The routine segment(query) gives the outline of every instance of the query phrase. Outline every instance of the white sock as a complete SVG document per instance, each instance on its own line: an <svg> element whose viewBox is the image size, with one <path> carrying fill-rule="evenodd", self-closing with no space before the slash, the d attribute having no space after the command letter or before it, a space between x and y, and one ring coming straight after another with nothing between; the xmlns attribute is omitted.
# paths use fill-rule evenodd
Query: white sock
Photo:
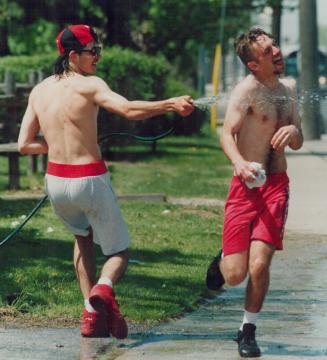
<svg viewBox="0 0 327 360"><path fill-rule="evenodd" d="M244 313L243 322L240 328L240 330L242 330L245 323L250 323L255 325L257 320L257 318L259 313L255 313L249 312L245 310L244 309Z"/></svg>
<svg viewBox="0 0 327 360"><path fill-rule="evenodd" d="M107 277L103 276L99 278L98 283L98 284L102 284L107 285L112 288L113 288L113 284L111 279Z"/></svg>
<svg viewBox="0 0 327 360"><path fill-rule="evenodd" d="M85 309L89 312L96 312L96 311L92 306L89 301L89 299L84 299L84 303Z"/></svg>

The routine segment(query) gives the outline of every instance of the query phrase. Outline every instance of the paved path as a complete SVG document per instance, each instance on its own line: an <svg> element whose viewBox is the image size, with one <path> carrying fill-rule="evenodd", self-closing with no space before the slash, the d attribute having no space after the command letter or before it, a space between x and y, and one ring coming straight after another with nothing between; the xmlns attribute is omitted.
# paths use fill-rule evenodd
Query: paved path
<svg viewBox="0 0 327 360"><path fill-rule="evenodd" d="M327 359L327 206L327 137L319 141L306 142L302 150L297 153L291 151L287 154L292 188L285 251L277 253L274 259L271 274L271 287L258 322L257 338L263 352L262 359ZM183 358L189 360L229 360L238 359L236 343L232 341L242 318L244 285L227 289L214 297L198 310L179 320L157 327L143 338L134 336L140 342L117 358L115 360L175 360Z"/></svg>

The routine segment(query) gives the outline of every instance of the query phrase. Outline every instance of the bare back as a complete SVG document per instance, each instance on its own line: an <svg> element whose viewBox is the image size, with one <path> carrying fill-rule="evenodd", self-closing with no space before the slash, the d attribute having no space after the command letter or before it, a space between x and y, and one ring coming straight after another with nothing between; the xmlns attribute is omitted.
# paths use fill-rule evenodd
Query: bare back
<svg viewBox="0 0 327 360"><path fill-rule="evenodd" d="M49 160L57 163L78 164L86 163L99 160L101 156L97 144L97 121L98 107L94 101L94 96L95 90L92 84L92 77L86 77L76 73L72 73L61 78L53 76L46 79L33 89L31 96L31 105L38 119L42 133L48 145L48 154Z"/></svg>
<svg viewBox="0 0 327 360"><path fill-rule="evenodd" d="M299 120L297 113L296 106L294 82L284 79L279 81L277 87L273 90L266 87L257 81L253 75L249 75L234 89L231 100L231 104L227 112L226 121L231 122L238 150L245 160L261 163L268 173L276 173L285 171L287 167L284 150L280 151L274 150L271 145L271 140L278 129L284 126L294 124L296 125Z"/></svg>

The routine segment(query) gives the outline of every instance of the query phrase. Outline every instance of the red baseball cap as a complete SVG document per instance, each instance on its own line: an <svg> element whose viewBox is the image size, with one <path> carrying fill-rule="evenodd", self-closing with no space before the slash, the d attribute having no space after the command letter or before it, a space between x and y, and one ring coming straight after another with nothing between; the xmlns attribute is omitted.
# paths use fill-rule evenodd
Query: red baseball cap
<svg viewBox="0 0 327 360"><path fill-rule="evenodd" d="M68 52L72 50L81 50L89 43L93 41L98 42L98 37L94 29L87 25L80 24L78 25L71 25L62 30L58 35L56 40L58 49L61 55Z"/></svg>

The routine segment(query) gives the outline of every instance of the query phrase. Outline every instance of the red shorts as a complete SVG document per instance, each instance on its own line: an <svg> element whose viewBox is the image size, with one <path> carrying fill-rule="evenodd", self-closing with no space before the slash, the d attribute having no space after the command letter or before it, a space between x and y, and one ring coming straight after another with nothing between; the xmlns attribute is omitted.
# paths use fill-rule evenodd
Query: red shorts
<svg viewBox="0 0 327 360"><path fill-rule="evenodd" d="M285 172L267 176L267 180L265 184L259 188L249 189L236 175L232 179L229 194L226 202L223 233L223 254L228 255L248 250L252 240L260 240L270 244L277 250L282 250L283 246L282 242L285 224L288 210L289 190L289 178Z"/></svg>

